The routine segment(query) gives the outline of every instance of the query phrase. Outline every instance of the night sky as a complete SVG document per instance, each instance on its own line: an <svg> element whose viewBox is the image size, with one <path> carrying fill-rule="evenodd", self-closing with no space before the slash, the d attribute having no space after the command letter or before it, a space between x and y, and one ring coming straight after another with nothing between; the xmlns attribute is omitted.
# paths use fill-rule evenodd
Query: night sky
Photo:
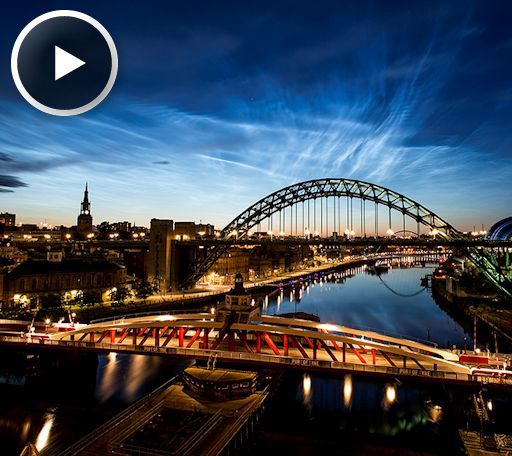
<svg viewBox="0 0 512 456"><path fill-rule="evenodd" d="M331 177L361 179L392 188L427 206L461 229L470 229L512 215L512 6L511 2L382 1L378 2L300 1L287 2L153 1L84 2L21 1L3 5L0 24L0 211L16 212L19 222L75 223L84 186L88 180L94 222L128 220L147 226L152 217L209 222L222 226L256 200L277 189L305 179ZM77 9L93 16L110 31L119 52L119 77L109 97L97 108L79 117L61 118L39 112L26 103L15 89L10 70L11 47L22 28L37 15L56 9Z"/></svg>

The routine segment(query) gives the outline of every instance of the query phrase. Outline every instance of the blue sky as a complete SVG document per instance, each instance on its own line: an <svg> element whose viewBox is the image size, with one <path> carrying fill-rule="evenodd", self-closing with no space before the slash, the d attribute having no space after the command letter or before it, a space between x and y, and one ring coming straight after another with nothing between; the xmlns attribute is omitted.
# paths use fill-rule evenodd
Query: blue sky
<svg viewBox="0 0 512 456"><path fill-rule="evenodd" d="M510 216L512 193L512 130L509 126L512 112L512 7L505 2L285 2L168 2L47 2L25 1L5 8L0 20L0 209L16 213L21 222L75 223L85 181L89 182L94 222L128 220L147 225L152 217L207 221L222 226L256 200L277 189L309 178L338 177L361 179L392 188L424 204L463 230ZM116 43L120 61L118 80L109 97L97 108L81 116L66 118L47 116L28 105L17 92L10 74L10 51L18 33L31 19L48 10L76 9L92 15L108 28Z"/></svg>

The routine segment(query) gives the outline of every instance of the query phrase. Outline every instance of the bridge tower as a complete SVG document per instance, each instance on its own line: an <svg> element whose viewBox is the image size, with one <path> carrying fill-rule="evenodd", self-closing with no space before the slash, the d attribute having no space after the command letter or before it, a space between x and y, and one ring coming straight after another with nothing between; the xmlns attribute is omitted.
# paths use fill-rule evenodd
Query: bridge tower
<svg viewBox="0 0 512 456"><path fill-rule="evenodd" d="M235 277L234 287L226 294L224 303L219 305L216 317L216 321L219 321L233 323L246 323L258 315L259 315L259 308L256 306L252 297L245 288L243 284L243 276L238 272Z"/></svg>

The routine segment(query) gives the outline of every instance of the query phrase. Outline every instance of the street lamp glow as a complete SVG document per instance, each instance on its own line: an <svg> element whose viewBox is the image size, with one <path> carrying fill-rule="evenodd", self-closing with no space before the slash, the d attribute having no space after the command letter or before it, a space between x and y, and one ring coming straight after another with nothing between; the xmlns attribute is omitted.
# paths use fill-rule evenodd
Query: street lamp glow
<svg viewBox="0 0 512 456"><path fill-rule="evenodd" d="M69 233L68 232L65 236L66 239L70 239L71 238L71 234Z"/></svg>
<svg viewBox="0 0 512 456"><path fill-rule="evenodd" d="M387 235L391 236L394 235L394 231L390 228L386 231Z"/></svg>
<svg viewBox="0 0 512 456"><path fill-rule="evenodd" d="M90 239L94 238L94 233L89 233L88 235L87 233L87 238Z"/></svg>

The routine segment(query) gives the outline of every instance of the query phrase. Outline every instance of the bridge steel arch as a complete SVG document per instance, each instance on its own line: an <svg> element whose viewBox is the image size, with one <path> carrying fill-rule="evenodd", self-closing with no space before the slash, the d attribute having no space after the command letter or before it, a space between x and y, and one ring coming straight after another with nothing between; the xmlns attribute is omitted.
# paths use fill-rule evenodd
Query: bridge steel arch
<svg viewBox="0 0 512 456"><path fill-rule="evenodd" d="M436 232L447 239L460 239L461 233L449 223L436 214L417 202L399 193L387 188L363 181L340 178L324 178L301 182L281 189L259 200L233 219L221 232L220 239L231 242L226 245L212 247L208 249L204 258L197 263L182 284L183 287L191 286L201 279L230 246L236 244L236 240L248 234L251 229L270 217L286 208L305 201L331 197L345 197L365 200L373 202L397 211Z"/></svg>
<svg viewBox="0 0 512 456"><path fill-rule="evenodd" d="M421 204L404 195L387 188L364 181L341 178L321 178L302 182L288 186L270 194L249 207L231 221L221 232L220 238L225 244L203 249L205 253L203 257L197 261L180 286L186 288L194 285L206 274L220 257L240 238L248 234L249 230L270 217L286 208L305 201L331 197L342 197L353 198L370 201L396 211L416 221L418 225L423 225L448 240L464 239L463 234L441 217ZM508 298L512 300L512 284L510 278L494 257L493 251L487 252L479 248L469 247L467 251L467 256L477 267L486 279Z"/></svg>

